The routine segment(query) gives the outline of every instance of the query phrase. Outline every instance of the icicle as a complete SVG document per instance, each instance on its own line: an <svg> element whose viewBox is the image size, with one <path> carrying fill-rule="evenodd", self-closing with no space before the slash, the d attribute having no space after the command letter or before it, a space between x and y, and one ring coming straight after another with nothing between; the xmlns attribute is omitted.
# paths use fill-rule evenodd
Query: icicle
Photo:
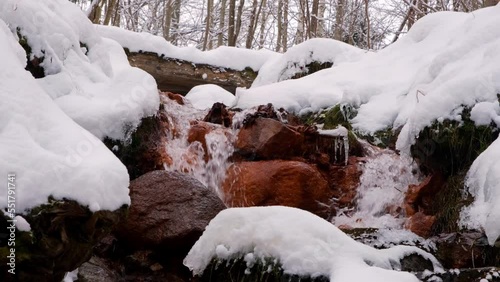
<svg viewBox="0 0 500 282"><path fill-rule="evenodd" d="M349 164L348 163L348 161L349 145L348 136L346 135L347 136L343 136L344 145L344 149L345 165Z"/></svg>

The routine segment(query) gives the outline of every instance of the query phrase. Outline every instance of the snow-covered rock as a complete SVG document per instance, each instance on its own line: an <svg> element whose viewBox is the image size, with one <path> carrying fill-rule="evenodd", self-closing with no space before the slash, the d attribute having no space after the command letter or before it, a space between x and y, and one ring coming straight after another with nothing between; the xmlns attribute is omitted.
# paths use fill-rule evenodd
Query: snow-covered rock
<svg viewBox="0 0 500 282"><path fill-rule="evenodd" d="M298 73L307 72L307 66L313 62L326 63L332 63L335 67L341 63L355 61L361 58L365 51L348 44L336 40L324 38L315 38L291 47L288 51L283 54L272 57L262 66L257 77L251 87L261 86L289 79Z"/></svg>
<svg viewBox="0 0 500 282"><path fill-rule="evenodd" d="M305 211L287 207L266 207L236 208L227 209L219 213L210 223L201 237L191 250L185 259L184 264L192 270L194 274L201 275L212 259L229 260L244 257L252 257L254 262L261 259L276 259L282 267L285 273L314 277L325 274L332 282L355 281L392 281L396 282L419 281L413 274L396 270L401 259L409 254L416 253L431 261L436 271L441 271L441 266L433 256L415 247L403 246L396 246L388 249L378 250L364 244L356 242L330 223Z"/></svg>
<svg viewBox="0 0 500 282"><path fill-rule="evenodd" d="M77 124L58 107L47 93L25 69L26 59L24 52L4 21L0 20L0 60L2 64L0 71L0 160L0 174L6 177L8 173L16 174L15 204L16 212L21 213L27 209L46 203L49 196L59 199L65 198L75 200L84 205L88 205L91 211L96 211L101 209L114 210L125 204L129 204L128 188L129 180L127 171L123 164L94 136ZM0 189L0 207L2 211L7 205L8 189Z"/></svg>
<svg viewBox="0 0 500 282"><path fill-rule="evenodd" d="M192 88L185 97L196 109L203 110L211 108L216 102L220 102L229 107L233 106L236 98L233 94L228 91L217 85L211 84L204 84Z"/></svg>
<svg viewBox="0 0 500 282"><path fill-rule="evenodd" d="M124 139L127 133L138 125L142 117L154 114L159 106L159 99L155 81L150 75L139 69L130 67L125 52L119 44L112 40L100 36L95 30L94 26L76 5L66 0L27 1L5 0L0 2L0 17L9 27L12 33L26 38L31 51L30 57L44 58L41 64L46 76L37 82L65 113L83 127L99 138L110 137L114 139Z"/></svg>

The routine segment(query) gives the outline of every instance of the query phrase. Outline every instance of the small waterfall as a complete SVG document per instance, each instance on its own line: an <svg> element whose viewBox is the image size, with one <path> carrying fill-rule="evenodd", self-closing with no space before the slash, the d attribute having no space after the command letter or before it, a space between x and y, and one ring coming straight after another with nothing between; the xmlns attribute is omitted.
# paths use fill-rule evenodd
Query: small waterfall
<svg viewBox="0 0 500 282"><path fill-rule="evenodd" d="M357 190L356 207L350 210L340 210L337 215L333 220L334 224L338 226L344 226L364 228L370 227L375 228L394 228L398 229L402 228L405 218L403 204L406 190L410 184L418 184L421 180L417 165L413 163L410 157L402 155L401 156L390 150L383 150L376 148L372 148L366 163L362 164L362 174L360 180L360 184Z"/></svg>
<svg viewBox="0 0 500 282"><path fill-rule="evenodd" d="M170 122L170 129L167 135L166 152L171 158L171 164L164 164L165 170L182 172L192 176L198 180L207 187L217 192L222 198L220 187L225 178L227 169L231 164L229 160L234 151L234 143L245 115L256 111L253 109L236 113L233 117L233 124L231 128L226 128L221 125L209 123L210 128L210 132L205 135L207 153L201 143L197 141L190 143L188 141L189 132L192 126L192 122L202 120L207 114L209 110L196 110L187 100L184 105L180 105L174 101L169 99L164 99L162 102ZM206 153L208 158L204 158Z"/></svg>

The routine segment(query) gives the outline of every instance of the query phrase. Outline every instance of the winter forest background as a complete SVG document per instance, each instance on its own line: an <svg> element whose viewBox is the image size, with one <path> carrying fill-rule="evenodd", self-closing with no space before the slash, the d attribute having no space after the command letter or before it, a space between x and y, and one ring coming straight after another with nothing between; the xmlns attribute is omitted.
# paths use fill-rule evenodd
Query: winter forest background
<svg viewBox="0 0 500 282"><path fill-rule="evenodd" d="M99 24L119 26L137 32L147 32L161 36L177 46L194 46L203 50L209 50L221 46L233 46L256 49L265 48L276 51L284 52L290 47L311 38L333 38L364 49L381 49L395 41L410 28L420 18L430 13L441 11L459 11L470 12L483 7L495 5L498 1L494 0L276 0L101 0L69 0L80 6L94 23Z"/></svg>

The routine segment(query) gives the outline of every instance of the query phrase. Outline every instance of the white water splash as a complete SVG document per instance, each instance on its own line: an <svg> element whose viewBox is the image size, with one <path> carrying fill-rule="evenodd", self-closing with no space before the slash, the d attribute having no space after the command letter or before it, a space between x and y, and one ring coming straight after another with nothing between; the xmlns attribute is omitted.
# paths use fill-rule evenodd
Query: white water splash
<svg viewBox="0 0 500 282"><path fill-rule="evenodd" d="M205 137L207 152L205 152L201 143L197 141L189 143L188 138L191 122L198 120L203 120L209 110L196 110L189 102L185 100L185 105L180 105L170 99L166 99L162 101L164 105L164 110L167 114L170 122L170 130L167 134L168 140L166 146L167 154L173 159L170 165L164 164L165 169L171 171L177 171L191 175L207 187L216 191L221 199L223 194L220 188L226 176L226 172L231 163L229 159L232 155L234 151L234 143L242 123L246 115L255 112L255 109L245 110L234 115L232 128L226 128L220 125L209 123L212 129ZM204 160L205 153L209 156L207 161Z"/></svg>
<svg viewBox="0 0 500 282"><path fill-rule="evenodd" d="M410 184L416 184L420 182L420 175L418 172L418 167L412 161L410 157L402 155L400 156L389 150L379 150L373 149L366 163L362 165L362 175L360 179L360 185L357 190L356 208L353 210L341 210L333 220L334 224L338 226L342 225L357 228L394 228L398 229L402 228L405 220L403 204L406 191Z"/></svg>

